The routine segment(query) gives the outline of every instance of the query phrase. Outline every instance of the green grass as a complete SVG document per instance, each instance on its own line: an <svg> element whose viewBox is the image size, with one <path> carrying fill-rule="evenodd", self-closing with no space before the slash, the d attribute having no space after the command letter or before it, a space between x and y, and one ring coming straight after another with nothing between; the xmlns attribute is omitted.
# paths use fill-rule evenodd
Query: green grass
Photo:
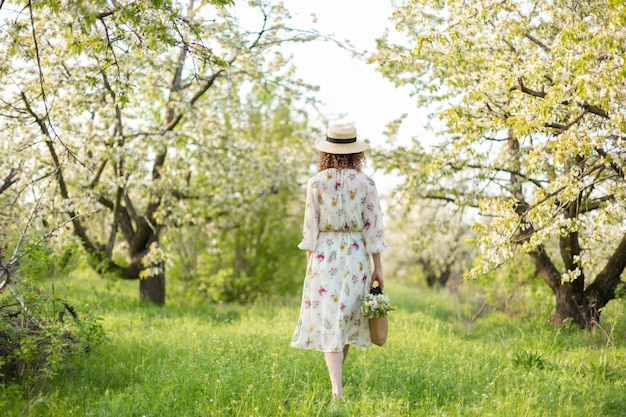
<svg viewBox="0 0 626 417"><path fill-rule="evenodd" d="M550 326L543 317L522 321L493 311L474 317L480 307L468 296L452 296L445 292L405 288L388 283L386 291L397 309L390 314L390 334L386 346L351 350L344 373L344 384L348 400L337 408L329 408L330 386L322 354L288 347L298 312L299 296L286 300L264 300L250 306L224 305L191 305L174 294L164 309L139 303L136 282L110 282L76 275L67 279L69 299L78 299L103 318L109 339L105 344L71 360L69 366L53 380L35 389L7 384L0 387L0 405L6 416L315 416L338 415L367 416L619 416L626 408L626 347L626 314L622 300L611 304L603 316L602 326L592 332Z"/></svg>

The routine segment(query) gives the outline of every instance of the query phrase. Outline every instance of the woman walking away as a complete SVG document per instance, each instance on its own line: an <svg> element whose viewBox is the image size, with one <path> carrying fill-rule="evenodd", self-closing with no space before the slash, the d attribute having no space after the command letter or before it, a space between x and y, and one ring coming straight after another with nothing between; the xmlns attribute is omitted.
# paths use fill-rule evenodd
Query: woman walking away
<svg viewBox="0 0 626 417"><path fill-rule="evenodd" d="M350 345L366 347L371 345L368 320L363 318L360 306L364 297L376 281L383 290L384 285L380 253L386 248L383 233L383 220L377 191L374 181L361 171L367 145L357 138L356 130L353 124L329 125L326 136L317 141L315 146L319 151L319 172L308 180L302 240L298 247L307 252L307 265L299 317L291 344L295 348L313 349L323 352L330 377L333 397L343 397L342 372ZM371 271L370 255L375 266Z"/></svg>

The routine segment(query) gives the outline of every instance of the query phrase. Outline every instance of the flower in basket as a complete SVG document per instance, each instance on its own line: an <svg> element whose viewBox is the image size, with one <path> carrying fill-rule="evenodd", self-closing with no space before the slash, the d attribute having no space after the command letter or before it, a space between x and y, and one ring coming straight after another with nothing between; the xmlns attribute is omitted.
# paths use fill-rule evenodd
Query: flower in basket
<svg viewBox="0 0 626 417"><path fill-rule="evenodd" d="M389 299L385 294L380 293L378 294L369 294L365 296L362 302L361 307L364 317L368 319L373 318L380 318L386 316L389 311L393 310L391 303Z"/></svg>

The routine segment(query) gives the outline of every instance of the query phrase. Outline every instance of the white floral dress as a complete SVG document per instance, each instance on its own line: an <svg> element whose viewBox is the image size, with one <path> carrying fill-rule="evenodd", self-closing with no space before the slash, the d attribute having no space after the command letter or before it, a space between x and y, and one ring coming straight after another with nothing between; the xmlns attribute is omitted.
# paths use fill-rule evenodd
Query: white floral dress
<svg viewBox="0 0 626 417"><path fill-rule="evenodd" d="M299 318L291 343L293 347L327 352L342 351L346 343L361 347L371 346L368 321L363 318L360 308L362 299L369 291L371 272L369 255L382 252L386 247L383 234L383 221L378 195L374 181L364 173L349 169L327 169L316 174L308 182L302 242L297 246L301 249L313 252L307 266Z"/></svg>

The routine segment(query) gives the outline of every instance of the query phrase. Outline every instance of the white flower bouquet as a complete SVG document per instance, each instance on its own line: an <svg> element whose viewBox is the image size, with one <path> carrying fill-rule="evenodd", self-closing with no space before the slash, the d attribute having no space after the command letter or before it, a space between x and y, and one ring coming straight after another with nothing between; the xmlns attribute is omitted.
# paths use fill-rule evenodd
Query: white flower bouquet
<svg viewBox="0 0 626 417"><path fill-rule="evenodd" d="M369 294L365 296L363 300L361 305L361 309L365 318L380 318L387 315L389 311L393 310L391 303L388 297L382 293L380 294Z"/></svg>

